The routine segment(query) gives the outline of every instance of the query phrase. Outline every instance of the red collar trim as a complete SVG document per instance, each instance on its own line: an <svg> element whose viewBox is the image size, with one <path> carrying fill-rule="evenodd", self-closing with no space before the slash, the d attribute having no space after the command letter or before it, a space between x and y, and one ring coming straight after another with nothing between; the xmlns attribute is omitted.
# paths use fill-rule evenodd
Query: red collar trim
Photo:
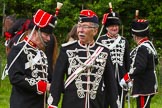
<svg viewBox="0 0 162 108"><path fill-rule="evenodd" d="M142 39L137 43L139 45L144 42L149 40L147 37Z"/></svg>
<svg viewBox="0 0 162 108"><path fill-rule="evenodd" d="M24 40L29 43L29 44L35 48L38 46L33 42L30 40L28 40L28 37L25 37Z"/></svg>

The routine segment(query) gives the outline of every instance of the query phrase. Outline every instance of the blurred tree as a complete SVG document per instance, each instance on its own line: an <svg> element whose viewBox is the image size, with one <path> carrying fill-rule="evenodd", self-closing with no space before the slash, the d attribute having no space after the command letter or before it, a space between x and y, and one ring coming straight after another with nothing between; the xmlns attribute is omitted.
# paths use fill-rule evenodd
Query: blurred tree
<svg viewBox="0 0 162 108"><path fill-rule="evenodd" d="M134 18L135 14L135 10L139 9L139 17L148 19L150 21L150 25L151 37L152 38L155 45L159 50L160 51L162 47L162 42L161 44L162 38L161 36L162 32L162 2L159 1L161 0L6 0L0 1L0 6L3 7L3 3L7 4L6 5L6 9L5 11L6 15L10 15L16 13L17 17L17 18L24 17L28 18L32 18L33 14L39 9L42 9L50 13L54 13L55 11L57 1L58 2L62 2L63 6L58 16L58 23L56 28L55 29L54 33L57 37L57 39L59 43L59 45L65 41L67 33L68 33L73 25L78 22L78 17L80 10L85 9L90 9L94 10L97 14L99 18L100 24L100 28L102 19L104 13L109 12L109 2L111 2L113 7L113 11L118 12L120 15L122 21L123 29L123 36L129 39L130 44L132 44L132 38L130 34L130 26L131 22ZM3 13L3 8L0 8L0 19L2 19ZM0 25L2 25L2 22L0 22Z"/></svg>

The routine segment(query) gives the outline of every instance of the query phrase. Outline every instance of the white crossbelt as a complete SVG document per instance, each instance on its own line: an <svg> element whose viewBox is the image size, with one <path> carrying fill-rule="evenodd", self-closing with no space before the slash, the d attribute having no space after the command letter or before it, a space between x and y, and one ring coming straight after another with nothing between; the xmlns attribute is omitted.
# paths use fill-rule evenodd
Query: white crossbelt
<svg viewBox="0 0 162 108"><path fill-rule="evenodd" d="M117 44L118 44L121 39L121 36L118 35L118 38L114 41L115 42L108 47L111 51Z"/></svg>
<svg viewBox="0 0 162 108"><path fill-rule="evenodd" d="M26 63L25 64L25 69L27 69L33 66L34 65L40 60L41 56L40 51L38 51L36 56L30 61Z"/></svg>
<svg viewBox="0 0 162 108"><path fill-rule="evenodd" d="M153 49L148 43L144 43L140 45L143 45L150 49L154 55L157 55L157 53L154 47Z"/></svg>
<svg viewBox="0 0 162 108"><path fill-rule="evenodd" d="M94 61L101 52L103 49L104 48L99 46L92 55L91 57L84 62L84 66L81 66L75 70L76 71L72 73L65 82L64 86L65 86L66 89L67 87L79 74L84 71L87 67L88 66L94 62Z"/></svg>

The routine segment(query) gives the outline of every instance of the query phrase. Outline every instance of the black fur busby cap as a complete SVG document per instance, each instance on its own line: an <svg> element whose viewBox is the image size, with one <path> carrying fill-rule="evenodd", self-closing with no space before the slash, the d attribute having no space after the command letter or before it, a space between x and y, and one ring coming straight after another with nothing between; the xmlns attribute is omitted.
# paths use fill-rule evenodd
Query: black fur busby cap
<svg viewBox="0 0 162 108"><path fill-rule="evenodd" d="M107 27L111 25L120 25L121 23L119 16L119 14L115 12L110 12L112 13L108 13L108 14L105 25Z"/></svg>
<svg viewBox="0 0 162 108"><path fill-rule="evenodd" d="M132 25L131 29L132 35L141 36L142 37L149 36L149 22L147 20L143 19L136 19L138 20L134 20L132 21Z"/></svg>
<svg viewBox="0 0 162 108"><path fill-rule="evenodd" d="M77 21L82 23L83 22L91 22L99 24L97 23L99 23L98 18L98 17L95 12L94 12L91 10L83 10L80 12L79 21Z"/></svg>

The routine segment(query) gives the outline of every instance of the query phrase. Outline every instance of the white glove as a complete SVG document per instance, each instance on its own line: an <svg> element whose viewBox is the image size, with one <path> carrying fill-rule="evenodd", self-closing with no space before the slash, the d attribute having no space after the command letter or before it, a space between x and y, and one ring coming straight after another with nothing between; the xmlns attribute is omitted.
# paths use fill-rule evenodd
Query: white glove
<svg viewBox="0 0 162 108"><path fill-rule="evenodd" d="M122 79L119 84L121 84L119 85L123 88L126 88L127 86L127 85L126 81L122 78Z"/></svg>

